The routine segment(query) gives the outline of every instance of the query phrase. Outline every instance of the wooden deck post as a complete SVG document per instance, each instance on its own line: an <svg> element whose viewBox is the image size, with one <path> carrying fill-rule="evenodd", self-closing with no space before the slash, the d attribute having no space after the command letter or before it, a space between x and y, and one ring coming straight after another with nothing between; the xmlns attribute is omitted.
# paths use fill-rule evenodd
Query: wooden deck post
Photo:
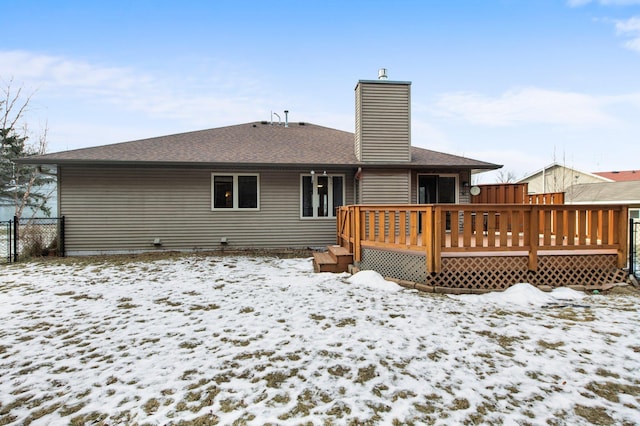
<svg viewBox="0 0 640 426"><path fill-rule="evenodd" d="M528 267L530 271L537 271L538 262L538 249L540 236L539 235L540 209L536 205L532 205L529 211L530 216L529 219L529 238L530 242L529 249L529 258Z"/></svg>
<svg viewBox="0 0 640 426"><path fill-rule="evenodd" d="M360 205L356 205L352 206L353 210L352 212L353 218L354 223L353 230L354 261L358 262L361 261L362 256L361 253L361 244L362 236L364 229L364 219L361 215Z"/></svg>
<svg viewBox="0 0 640 426"><path fill-rule="evenodd" d="M434 249L435 240L433 235L438 233L434 231L434 216L433 207L431 206L424 211L422 224L423 242L425 248L426 260L426 267L427 273L435 272Z"/></svg>
<svg viewBox="0 0 640 426"><path fill-rule="evenodd" d="M623 269L626 265L627 259L627 252L628 248L626 243L627 239L628 227L629 222L628 219L628 209L625 205L620 210L617 220L618 220L618 242L617 240L618 248L618 267Z"/></svg>
<svg viewBox="0 0 640 426"><path fill-rule="evenodd" d="M433 227L432 225L433 233L432 244L433 248L432 261L432 267L430 270L427 266L427 272L436 273L440 273L442 269L441 255L441 251L444 235L442 215L443 216L442 208L437 206L434 209L433 205L431 208L433 212Z"/></svg>

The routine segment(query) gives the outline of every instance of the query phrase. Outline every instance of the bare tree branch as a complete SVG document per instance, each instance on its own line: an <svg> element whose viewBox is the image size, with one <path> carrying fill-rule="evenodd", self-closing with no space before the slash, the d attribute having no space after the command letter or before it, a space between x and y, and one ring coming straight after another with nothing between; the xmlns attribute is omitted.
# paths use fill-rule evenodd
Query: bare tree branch
<svg viewBox="0 0 640 426"><path fill-rule="evenodd" d="M516 180L516 176L514 172L510 171L509 171L502 170L498 171L496 179L497 179L497 183L514 183Z"/></svg>
<svg viewBox="0 0 640 426"><path fill-rule="evenodd" d="M12 94L13 82L13 77L7 83L2 79L3 86L4 100L3 104L5 105L4 112L2 119L3 120L0 128L5 129L15 129L18 123L23 117L27 109L32 97L35 92L30 94L19 104L17 112L15 109L19 101L21 101L22 87L17 88L17 93Z"/></svg>
<svg viewBox="0 0 640 426"><path fill-rule="evenodd" d="M0 204L6 207L13 206L16 217L21 217L25 212L27 208L35 213L40 212L48 215L50 210L46 203L50 194L46 195L40 192L47 189L51 183L55 181L55 177L41 175L35 166L16 163L15 159L46 153L48 129L46 125L34 141L29 143L30 137L29 125L25 122L25 116L33 94L23 97L23 88L14 89L12 79L7 82L1 79L4 85L1 89L3 97L0 101Z"/></svg>

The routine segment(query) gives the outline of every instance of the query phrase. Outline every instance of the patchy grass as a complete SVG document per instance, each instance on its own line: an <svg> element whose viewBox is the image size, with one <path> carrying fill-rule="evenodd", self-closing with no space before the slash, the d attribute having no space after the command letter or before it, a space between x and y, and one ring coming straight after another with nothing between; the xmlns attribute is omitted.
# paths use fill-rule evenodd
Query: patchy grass
<svg viewBox="0 0 640 426"><path fill-rule="evenodd" d="M578 404L574 409L575 413L579 416L585 419L589 424L607 426L616 424L616 421L608 414L606 409L603 407L597 406L599 407L586 406Z"/></svg>
<svg viewBox="0 0 640 426"><path fill-rule="evenodd" d="M357 288L338 275L308 273L301 262L282 262L285 257L267 259L173 255L96 258L96 262L64 260L12 266L1 272L0 295L19 309L1 312L0 385L12 391L0 397L0 424L47 424L62 417L64 424L171 424L175 425L266 424L265 415L274 424L416 425L421 424L509 424L517 419L518 424L631 424L640 410L640 382L634 374L640 366L640 346L632 339L639 320L637 295L592 298L590 309L513 309L490 306L474 308L441 295L428 295L406 290L394 293ZM557 405L572 389L575 402Z"/></svg>
<svg viewBox="0 0 640 426"><path fill-rule="evenodd" d="M355 382L361 384L362 384L375 378L376 376L376 366L374 365L369 365L369 366L361 368L359 368Z"/></svg>
<svg viewBox="0 0 640 426"><path fill-rule="evenodd" d="M203 305L198 304L190 306L189 310L194 311L209 311L216 310L220 308L220 306L214 303L211 304Z"/></svg>

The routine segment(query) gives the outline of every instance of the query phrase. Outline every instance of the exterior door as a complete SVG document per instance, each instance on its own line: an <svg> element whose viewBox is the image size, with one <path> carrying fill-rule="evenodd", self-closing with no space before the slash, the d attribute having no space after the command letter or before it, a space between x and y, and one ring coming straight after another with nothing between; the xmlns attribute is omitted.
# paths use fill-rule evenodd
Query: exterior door
<svg viewBox="0 0 640 426"><path fill-rule="evenodd" d="M456 203L456 183L457 177L452 175L448 176L432 175L418 175L418 204Z"/></svg>
<svg viewBox="0 0 640 426"><path fill-rule="evenodd" d="M418 204L427 204L456 203L457 176L453 175L418 175ZM447 230L451 230L451 220L450 213L446 212L445 225ZM419 232L422 232L422 224L419 222Z"/></svg>

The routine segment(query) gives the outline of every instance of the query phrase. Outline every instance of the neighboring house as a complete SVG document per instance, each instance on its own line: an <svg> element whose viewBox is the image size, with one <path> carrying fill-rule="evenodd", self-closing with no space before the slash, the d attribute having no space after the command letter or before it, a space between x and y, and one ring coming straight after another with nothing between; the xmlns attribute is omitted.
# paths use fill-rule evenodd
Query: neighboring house
<svg viewBox="0 0 640 426"><path fill-rule="evenodd" d="M207 250L225 248L302 248L323 246L336 243L335 209L341 205L359 203L468 203L471 173L497 169L499 165L411 146L410 83L384 80L360 80L355 88L356 102L355 134L303 122L276 124L264 121L24 158L23 163L57 166L59 214L66 218L65 242L67 254L129 253L153 250Z"/></svg>
<svg viewBox="0 0 640 426"><path fill-rule="evenodd" d="M46 206L50 209L50 213L49 217L57 217L57 209L58 205L57 200L56 182L51 183L38 188L34 188L33 191L37 191L47 197ZM12 200L0 200L0 221L9 221L13 220L16 212L16 207ZM34 211L34 209L29 208L25 208L22 214L21 218L42 217L46 217L46 214L40 210Z"/></svg>
<svg viewBox="0 0 640 426"><path fill-rule="evenodd" d="M542 193L565 192L573 185L587 183L611 182L614 180L592 173L584 172L556 163L552 163L544 168L524 177L515 183L528 183L528 187L529 193L538 194Z"/></svg>
<svg viewBox="0 0 640 426"><path fill-rule="evenodd" d="M574 185L568 189L565 200L566 204L625 204L629 205L629 218L640 219L640 179L633 181L609 182Z"/></svg>
<svg viewBox="0 0 640 426"><path fill-rule="evenodd" d="M528 183L529 194L537 194L553 192L565 192L565 204L629 204L629 217L640 218L640 171L620 171L587 173L554 163L542 169L521 179L517 183Z"/></svg>
<svg viewBox="0 0 640 426"><path fill-rule="evenodd" d="M628 171L621 171L599 172L594 172L594 174L616 182L631 181L640 181L640 171L634 170L630 170Z"/></svg>

